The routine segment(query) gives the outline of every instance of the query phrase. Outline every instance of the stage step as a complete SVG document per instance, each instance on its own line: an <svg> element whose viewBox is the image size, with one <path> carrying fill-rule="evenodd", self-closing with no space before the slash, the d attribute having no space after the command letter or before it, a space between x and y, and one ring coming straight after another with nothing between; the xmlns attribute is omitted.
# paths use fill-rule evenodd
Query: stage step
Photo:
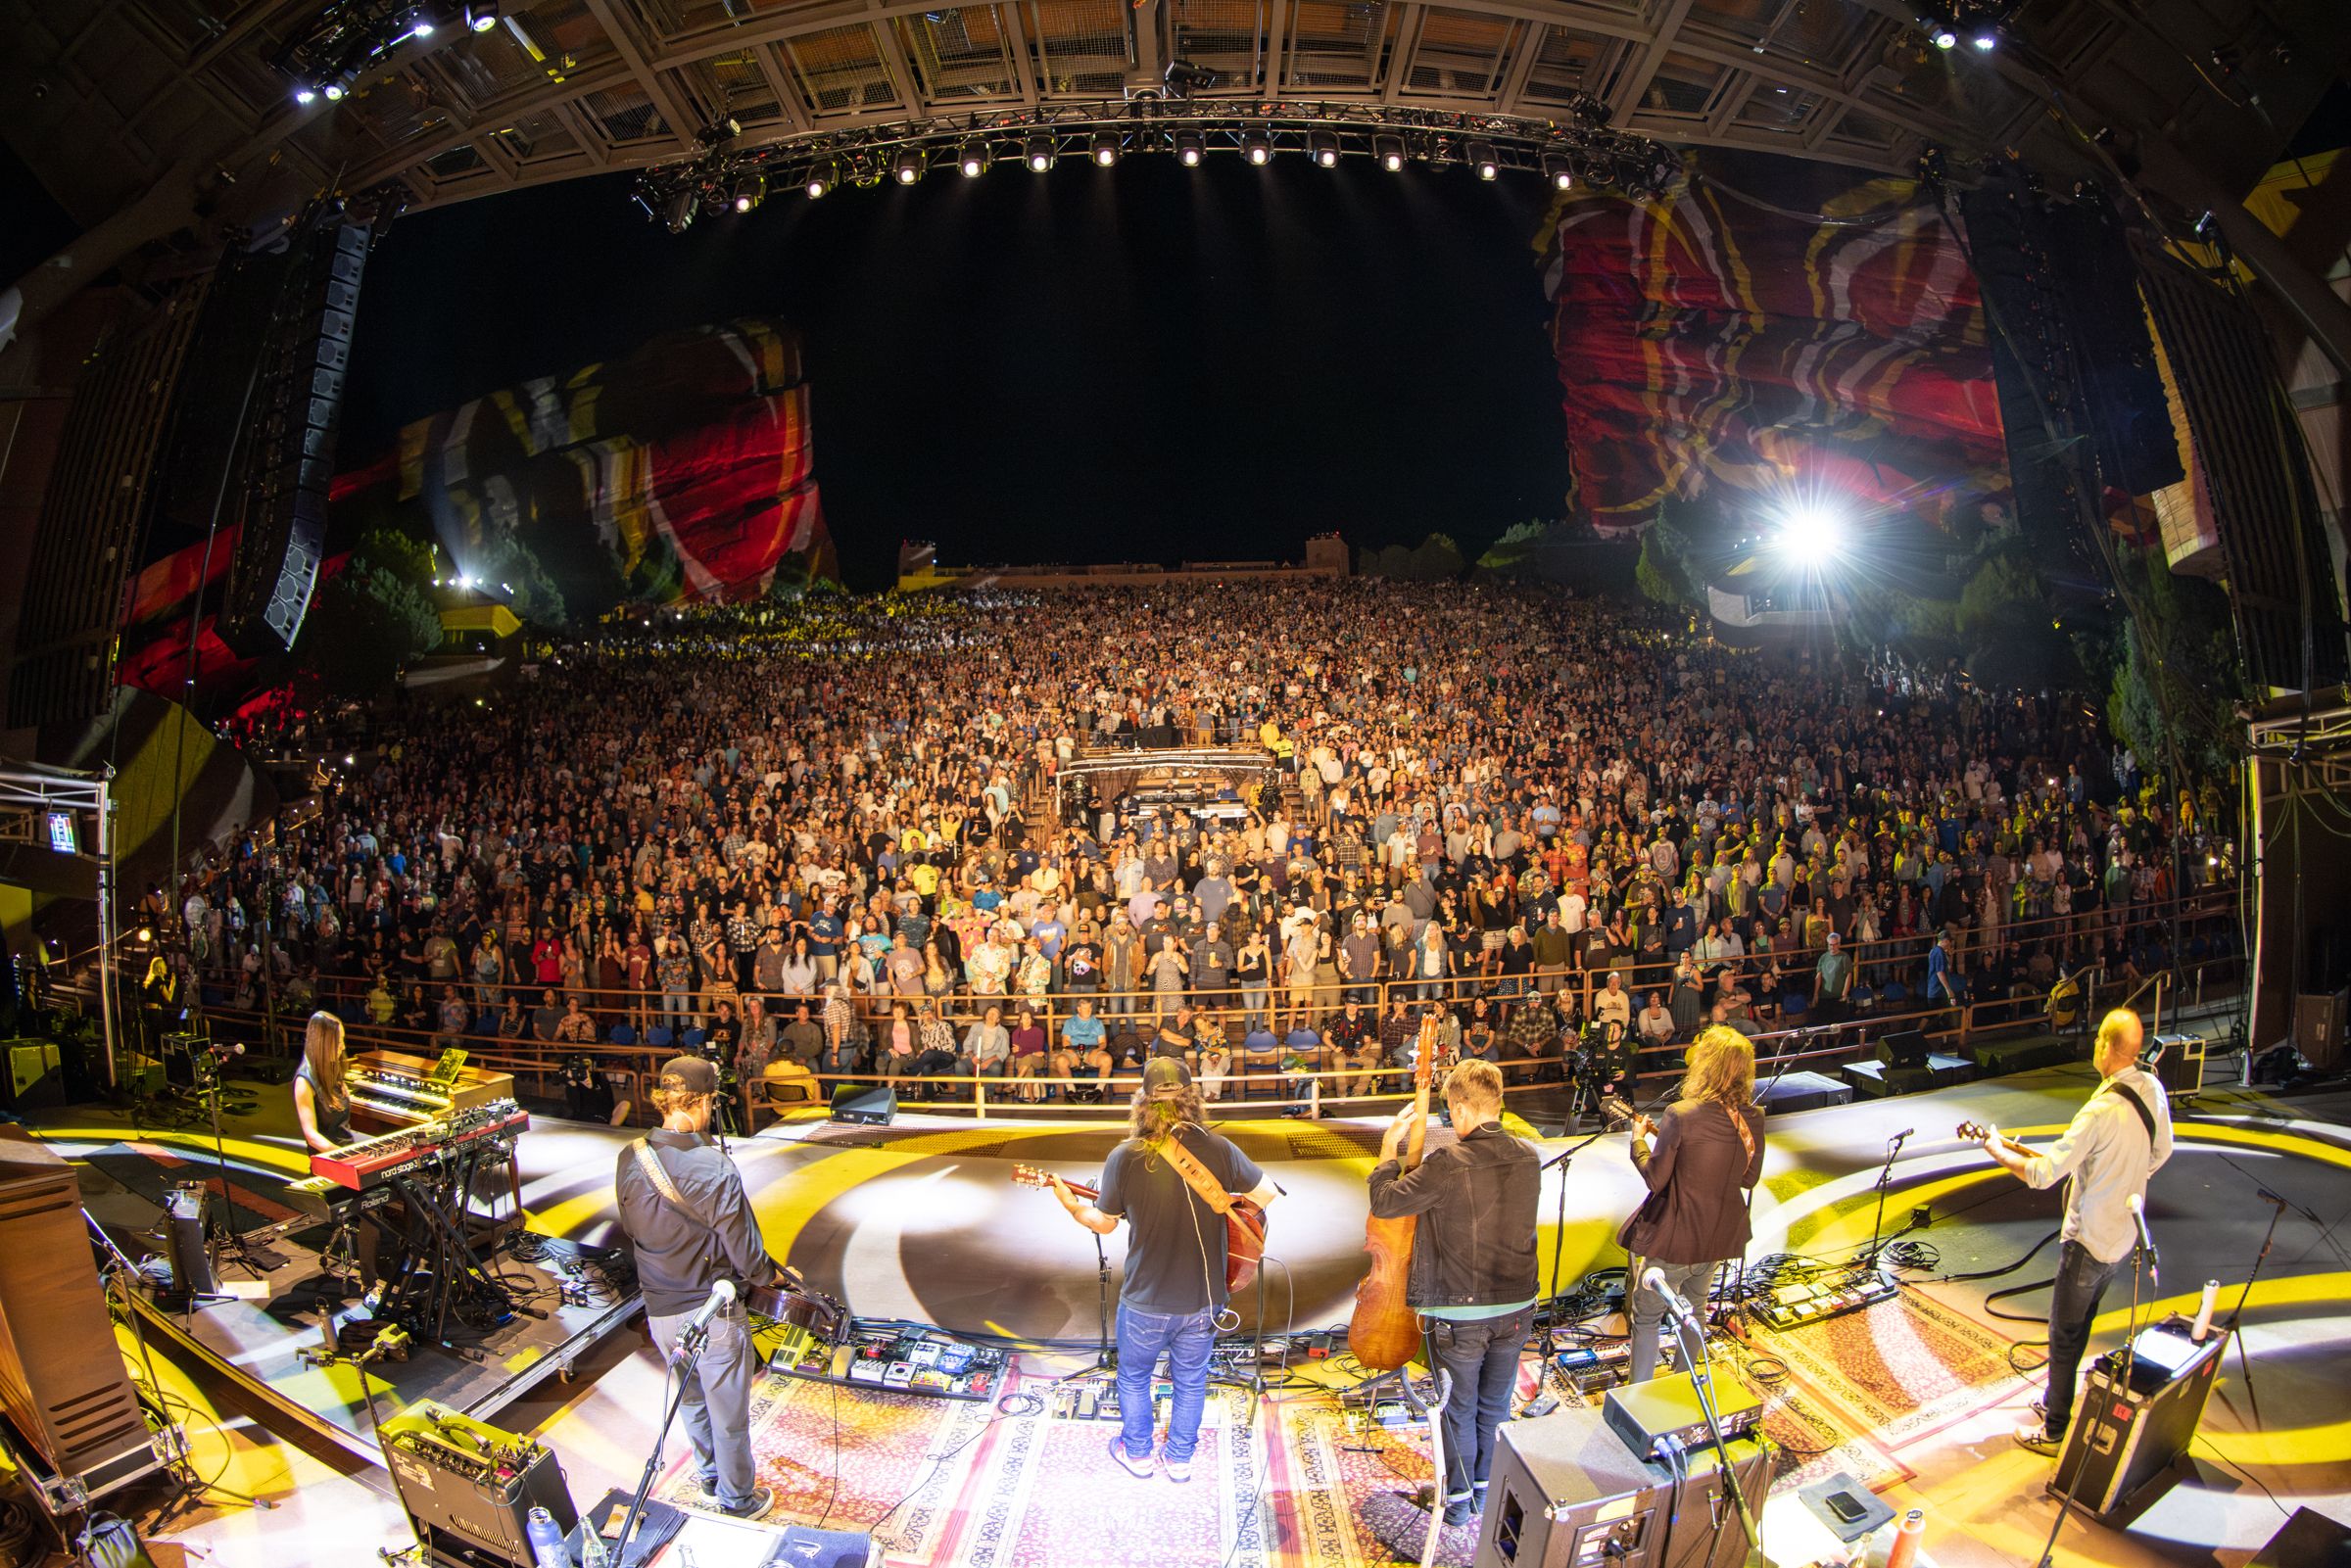
<svg viewBox="0 0 2351 1568"><path fill-rule="evenodd" d="M2042 1068L2068 1065L2080 1059L2075 1041L2048 1035L2028 1036L1977 1042L1971 1050L1981 1077L1999 1076Z"/></svg>

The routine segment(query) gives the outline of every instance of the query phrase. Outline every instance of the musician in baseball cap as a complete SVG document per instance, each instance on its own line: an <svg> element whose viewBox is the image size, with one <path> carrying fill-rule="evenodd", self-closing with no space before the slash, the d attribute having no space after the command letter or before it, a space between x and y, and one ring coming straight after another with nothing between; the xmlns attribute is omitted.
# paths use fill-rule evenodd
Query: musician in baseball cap
<svg viewBox="0 0 2351 1568"><path fill-rule="evenodd" d="M724 1281L735 1294L709 1320L701 1348L685 1369L682 1408L707 1504L737 1519L759 1520L773 1508L772 1489L758 1485L747 1424L751 1384L760 1370L742 1295L743 1288L770 1284L786 1276L765 1249L739 1172L729 1156L708 1137L720 1077L715 1064L696 1056L677 1056L663 1064L650 1098L662 1114L662 1126L628 1146L618 1157L614 1189L622 1226L629 1238L653 1342L663 1356L673 1355L686 1329Z"/></svg>
<svg viewBox="0 0 2351 1568"><path fill-rule="evenodd" d="M1075 1219L1099 1235L1112 1234L1124 1217L1131 1229L1117 1316L1119 1399L1123 1427L1108 1443L1113 1459L1138 1478L1153 1475L1153 1374L1165 1352L1174 1395L1170 1427L1158 1451L1159 1471L1175 1482L1187 1482L1204 1408L1211 1349L1226 1307L1227 1221L1201 1189L1244 1195L1262 1210L1277 1195L1273 1184L1232 1142L1203 1125L1199 1093L1183 1061L1164 1056L1149 1060L1130 1105L1129 1135L1110 1155L1094 1202L1081 1202L1057 1176L1053 1190Z"/></svg>

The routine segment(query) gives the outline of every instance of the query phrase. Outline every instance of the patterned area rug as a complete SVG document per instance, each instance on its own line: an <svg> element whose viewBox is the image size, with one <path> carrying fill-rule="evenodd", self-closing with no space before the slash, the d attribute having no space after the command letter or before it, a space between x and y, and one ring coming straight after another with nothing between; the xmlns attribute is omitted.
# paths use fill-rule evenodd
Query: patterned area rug
<svg viewBox="0 0 2351 1568"><path fill-rule="evenodd" d="M1859 1311L1789 1331L1756 1334L1746 1358L1751 1371L1755 1357L1777 1357L1790 1372L1785 1384L1766 1390L1766 1428L1795 1460L1779 1484L1801 1486L1845 1469L1875 1490L1915 1473L1899 1457L1906 1448L2011 1396L2019 1384L2007 1361L2008 1343L1975 1321L1907 1289L1898 1297Z"/></svg>
<svg viewBox="0 0 2351 1568"><path fill-rule="evenodd" d="M750 1425L758 1481L776 1491L776 1522L879 1531L893 1564L926 1565L958 1562L956 1538L974 1493L970 1481L1004 1432L989 1404L771 1377L754 1385ZM674 1437L679 1451L652 1496L682 1507L713 1507L700 1491L681 1423Z"/></svg>

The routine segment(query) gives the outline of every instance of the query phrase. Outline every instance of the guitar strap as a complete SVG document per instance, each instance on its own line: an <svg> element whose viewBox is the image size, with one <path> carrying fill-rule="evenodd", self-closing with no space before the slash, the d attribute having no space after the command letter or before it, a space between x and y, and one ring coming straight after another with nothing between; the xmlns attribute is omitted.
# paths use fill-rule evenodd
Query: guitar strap
<svg viewBox="0 0 2351 1568"><path fill-rule="evenodd" d="M630 1147L642 1170L662 1198L682 1214L699 1224L714 1229L705 1218L689 1206L652 1150L648 1139L640 1138Z"/></svg>
<svg viewBox="0 0 2351 1568"><path fill-rule="evenodd" d="M2145 1102L2135 1090L2128 1088L2119 1078L2107 1081L2102 1092L2113 1094L2129 1104L2143 1126L2152 1147L2157 1135L2156 1122Z"/></svg>
<svg viewBox="0 0 2351 1568"><path fill-rule="evenodd" d="M1157 1150L1186 1183L1216 1213L1224 1214L1231 1211L1232 1199L1222 1183L1181 1141L1178 1131L1172 1131Z"/></svg>

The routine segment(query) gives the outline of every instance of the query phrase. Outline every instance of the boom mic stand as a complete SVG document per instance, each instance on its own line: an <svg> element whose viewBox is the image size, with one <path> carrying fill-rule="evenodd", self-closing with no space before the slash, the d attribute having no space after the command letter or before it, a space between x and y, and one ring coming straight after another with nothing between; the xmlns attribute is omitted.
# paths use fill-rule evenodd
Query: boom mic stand
<svg viewBox="0 0 2351 1568"><path fill-rule="evenodd" d="M195 1090L208 1111L216 1160L216 1173L219 1188L219 1207L207 1215L207 1245L223 1258L232 1258L256 1279L264 1279L267 1273L248 1248L233 1223L233 1207L220 1112L223 1089L220 1060L208 1036L205 1044L190 1052Z"/></svg>
<svg viewBox="0 0 2351 1568"><path fill-rule="evenodd" d="M1749 1543L1749 1563L1764 1562L1756 1525L1748 1507L1740 1478L1731 1461L1712 1390L1710 1368L1703 1323L1692 1323L1692 1309L1687 1302L1669 1301L1669 1314L1674 1318L1677 1339L1716 1454L1718 1474Z"/></svg>
<svg viewBox="0 0 2351 1568"><path fill-rule="evenodd" d="M1886 1158L1876 1184L1876 1203L1871 1241L1854 1261L1876 1270L1882 1249L1882 1224L1886 1196L1890 1186L1892 1165L1898 1157L1901 1148L1914 1129L1907 1129L1889 1140Z"/></svg>

